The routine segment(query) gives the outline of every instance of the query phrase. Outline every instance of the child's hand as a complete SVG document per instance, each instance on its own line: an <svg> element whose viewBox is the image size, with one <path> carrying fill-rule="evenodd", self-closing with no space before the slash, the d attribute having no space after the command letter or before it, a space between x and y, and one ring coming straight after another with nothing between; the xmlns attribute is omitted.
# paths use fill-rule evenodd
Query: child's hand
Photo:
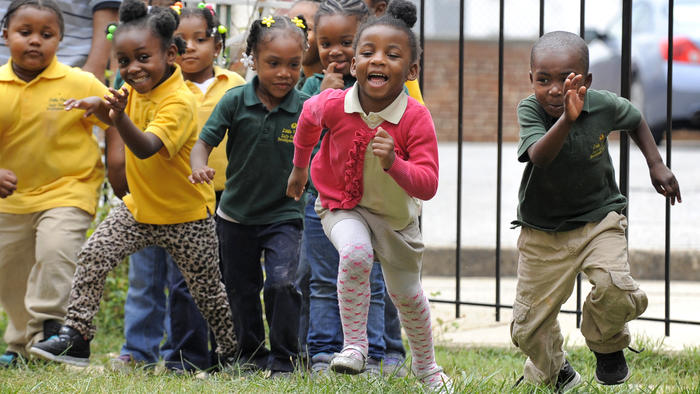
<svg viewBox="0 0 700 394"><path fill-rule="evenodd" d="M91 115L96 113L100 108L102 104L102 100L96 96L93 96L78 100L72 98L65 101L64 104L64 109L67 111L71 110L75 108L85 110L84 117L87 117Z"/></svg>
<svg viewBox="0 0 700 394"><path fill-rule="evenodd" d="M215 170L207 166L205 166L197 169L193 169L192 174L188 178L191 183L196 184L203 183L207 183L212 184L210 183L214 180Z"/></svg>
<svg viewBox="0 0 700 394"><path fill-rule="evenodd" d="M587 88L583 85L584 81L583 75L579 74L570 73L564 83L563 90L565 95L564 102L564 115L568 121L572 123L576 121L582 110Z"/></svg>
<svg viewBox="0 0 700 394"><path fill-rule="evenodd" d="M303 194L304 189L308 180L308 168L301 168L294 166L290 175L288 179L288 184L286 194L289 197L293 198L298 202Z"/></svg>
<svg viewBox="0 0 700 394"><path fill-rule="evenodd" d="M13 193L17 188L17 178L15 174L11 170L5 169L0 169L0 198L5 198L13 194Z"/></svg>
<svg viewBox="0 0 700 394"><path fill-rule="evenodd" d="M104 97L106 101L109 108L109 116L114 122L123 115L126 106L128 102L128 91L126 87L122 87L120 91L109 87L110 94L105 95Z"/></svg>
<svg viewBox="0 0 700 394"><path fill-rule="evenodd" d="M336 62L331 62L326 70L323 70L324 76L323 80L320 87L320 90L323 91L330 88L333 89L344 89L343 73L336 72Z"/></svg>
<svg viewBox="0 0 700 394"><path fill-rule="evenodd" d="M380 126L371 142L371 146L373 154L378 157L384 170L388 170L392 166L395 159L394 146L394 141L390 134L382 128Z"/></svg>
<svg viewBox="0 0 700 394"><path fill-rule="evenodd" d="M669 168L660 161L650 167L650 175L652 184L658 193L670 198L671 205L675 205L676 198L680 204L682 201L679 185L674 175Z"/></svg>

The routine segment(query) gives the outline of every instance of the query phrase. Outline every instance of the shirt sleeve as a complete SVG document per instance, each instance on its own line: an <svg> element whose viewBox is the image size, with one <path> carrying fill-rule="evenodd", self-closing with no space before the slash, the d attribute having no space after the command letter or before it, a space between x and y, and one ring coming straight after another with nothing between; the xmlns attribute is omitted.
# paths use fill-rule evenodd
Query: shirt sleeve
<svg viewBox="0 0 700 394"><path fill-rule="evenodd" d="M123 1L120 0L91 0L89 4L91 9L93 13L96 11L103 9L118 9Z"/></svg>
<svg viewBox="0 0 700 394"><path fill-rule="evenodd" d="M109 92L107 86L98 80L92 73L80 71L85 75L86 80L86 84L88 87L88 92L84 97L95 96L102 98ZM104 130L108 128L109 126L98 119L95 115L92 115L87 118L90 123Z"/></svg>
<svg viewBox="0 0 700 394"><path fill-rule="evenodd" d="M160 138L167 151L167 156L170 158L174 157L189 139L191 130L191 123L196 126L195 109L184 100L173 98L165 101L157 108L155 118L149 123L144 132L151 132Z"/></svg>
<svg viewBox="0 0 700 394"><path fill-rule="evenodd" d="M232 93L230 90L225 93L217 104L204 125L200 133L199 138L210 146L215 147L219 145L226 135L229 129L232 125L232 120L237 108L236 102L232 97Z"/></svg>
<svg viewBox="0 0 700 394"><path fill-rule="evenodd" d="M429 112L425 107L419 106L423 111L411 122L410 130L407 134L407 143L405 148L408 155L407 159L396 156L394 162L387 172L410 196L425 200L431 199L437 191L439 174L438 161L438 150L436 134L433 122Z"/></svg>
<svg viewBox="0 0 700 394"><path fill-rule="evenodd" d="M547 130L544 119L539 110L539 105L533 95L519 102L517 110L517 114L519 126L519 133L520 137L517 151L518 157L518 161L525 162L529 161L528 149L541 138L546 134Z"/></svg>
<svg viewBox="0 0 700 394"><path fill-rule="evenodd" d="M614 101L615 109L615 117L613 130L632 130L637 128L640 124L642 117L640 112L630 101L625 98L617 96L613 93L605 92L609 94Z"/></svg>
<svg viewBox="0 0 700 394"><path fill-rule="evenodd" d="M298 121L296 132L294 138L295 151L293 160L294 166L301 168L308 167L310 159L314 146L318 143L323 127L323 116L325 103L328 97L335 89L328 89L322 93L312 97L305 102Z"/></svg>

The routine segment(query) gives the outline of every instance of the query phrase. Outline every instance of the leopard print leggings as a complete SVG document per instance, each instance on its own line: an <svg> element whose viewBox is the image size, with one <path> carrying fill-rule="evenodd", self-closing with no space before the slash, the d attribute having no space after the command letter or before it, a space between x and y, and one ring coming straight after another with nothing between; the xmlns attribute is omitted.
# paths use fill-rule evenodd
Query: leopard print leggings
<svg viewBox="0 0 700 394"><path fill-rule="evenodd" d="M147 246L154 245L162 247L168 251L182 273L197 306L213 331L218 347L216 351L221 356L228 357L236 351L237 345L230 307L219 269L218 241L215 230L215 220L211 217L197 221L168 225L155 225L136 222L130 211L122 203L112 209L104 221L100 224L79 253L77 270L74 275L67 315L65 324L75 329L89 338L94 337L95 329L93 320L98 310L107 275L126 257Z"/></svg>

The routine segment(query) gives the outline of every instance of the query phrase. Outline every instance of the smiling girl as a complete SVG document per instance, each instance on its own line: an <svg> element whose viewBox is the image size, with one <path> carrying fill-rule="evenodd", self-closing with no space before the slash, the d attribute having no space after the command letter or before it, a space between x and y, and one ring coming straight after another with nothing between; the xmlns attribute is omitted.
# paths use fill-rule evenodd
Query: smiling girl
<svg viewBox="0 0 700 394"><path fill-rule="evenodd" d="M350 68L358 83L348 90L328 89L307 101L301 114L295 139L294 169L289 177L287 195L300 199L307 181L309 159L323 129L329 129L311 165L311 175L319 194L316 205L325 233L339 252L338 297L344 337L343 350L332 359L330 368L340 373L358 373L364 366L368 352L366 328L370 297L369 277L375 256L380 262L390 297L397 308L411 348L413 372L429 389L451 391L451 381L436 363L432 339L429 304L419 282L424 247L418 225L419 201L432 198L438 186L438 165L437 142L432 119L427 109L405 93L403 87L406 80L417 78L419 49L416 38L410 28L416 22L416 7L405 1L396 0L385 16L367 23L359 29L355 43L355 54Z"/></svg>
<svg viewBox="0 0 700 394"><path fill-rule="evenodd" d="M251 82L226 92L206 123L191 153L192 182L198 185L214 181L217 171L207 165L210 153L228 135L227 150L226 186L217 209L217 228L221 246L222 272L236 324L236 332L240 342L240 360L254 368L269 369L273 376L293 372L298 354L298 335L300 296L294 282L298 260L302 227L302 203L285 196L284 181L291 171L294 148L292 142L302 105L307 96L294 89L300 74L302 56L307 44L304 19L276 16L253 21L247 41L246 55L257 75ZM260 293L264 286L265 315L269 326L270 349L266 348ZM264 283L260 261L264 253Z"/></svg>
<svg viewBox="0 0 700 394"><path fill-rule="evenodd" d="M57 61L56 52L64 33L63 15L54 0L14 0L9 6L0 24L2 35L11 53L11 60L0 68L0 192L0 305L9 318L4 337L8 349L0 358L0 367L14 365L20 356L27 356L28 346L56 334L65 314L77 255L96 209L98 194L104 175L100 149L92 132L93 124L105 128L94 116L84 117L79 113L67 113L61 108L65 98L75 96L104 95L108 89L91 74L65 65Z"/></svg>
<svg viewBox="0 0 700 394"><path fill-rule="evenodd" d="M236 351L236 342L230 310L218 266L218 245L212 213L214 209L214 192L210 185L188 183L186 177L191 171L187 160L197 137L196 101L185 84L174 58L185 49L182 40L173 40L173 34L179 23L178 15L170 9L153 7L149 13L141 0L126 0L120 10L120 23L114 34L114 50L121 74L129 87L104 96L104 100L96 96L78 100L70 99L65 102L66 110L84 109L86 115L95 114L103 121L115 125L126 146L126 175L130 191L97 228L79 254L66 320L57 337L33 346L29 352L45 359L78 365L87 365L90 353L89 345L95 331L93 319L98 309L107 274L127 256L147 246L157 245L166 249L181 271L197 305L213 331L218 345L217 353L227 362Z"/></svg>

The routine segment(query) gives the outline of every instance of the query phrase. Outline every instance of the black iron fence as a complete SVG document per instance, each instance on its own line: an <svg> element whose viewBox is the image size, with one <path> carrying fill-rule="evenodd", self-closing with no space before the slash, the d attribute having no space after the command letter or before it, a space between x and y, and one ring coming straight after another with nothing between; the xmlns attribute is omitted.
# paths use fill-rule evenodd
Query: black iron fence
<svg viewBox="0 0 700 394"><path fill-rule="evenodd" d="M457 197L456 216L457 214L456 244L455 285L456 295L454 300L431 299L430 302L454 304L456 317L459 317L461 305L494 308L496 321L501 321L501 308L512 308L511 303L503 303L501 299L501 214L503 119L504 22L505 0L499 1L498 76L497 154L496 235L494 257L495 303L489 303L461 300L460 280L462 276L460 271L462 236L461 222L462 212L462 171L463 155L462 146L463 138L464 80L465 0L460 0L459 27L459 73L458 86ZM670 200L667 198L665 209L665 241L664 264L665 298L664 317L639 317L640 320L663 322L665 326L665 335L669 336L671 323L681 324L700 325L700 321L670 319L670 289L671 285L670 270L671 251L670 244L671 221ZM631 74L632 0L622 0L621 82L620 91L623 97L630 99ZM674 0L668 0L668 34L666 110L666 165L671 169L672 149L672 120L673 40ZM622 193L629 198L629 136L625 133L620 134L620 151L619 186ZM561 312L576 315L576 325L580 328L582 295L581 286L581 274L577 276L576 293L576 310L562 310ZM419 0L420 16L420 44L424 49L425 39L425 0ZM579 34L583 37L585 32L585 20L586 0L580 0ZM539 35L544 35L545 9L545 0L539 0ZM423 60L421 59L420 84L423 91Z"/></svg>

